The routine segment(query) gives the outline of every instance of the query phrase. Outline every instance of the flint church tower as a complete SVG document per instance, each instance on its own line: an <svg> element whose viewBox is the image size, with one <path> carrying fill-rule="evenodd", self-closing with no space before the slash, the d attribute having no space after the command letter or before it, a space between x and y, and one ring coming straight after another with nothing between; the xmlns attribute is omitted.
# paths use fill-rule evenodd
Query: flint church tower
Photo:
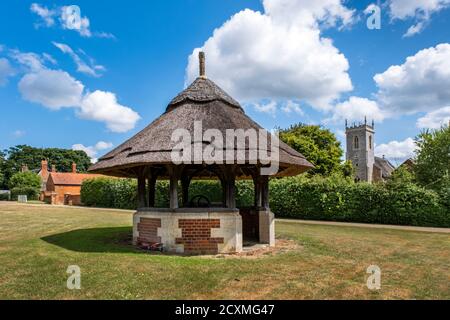
<svg viewBox="0 0 450 320"><path fill-rule="evenodd" d="M356 172L356 177L357 181L361 181L372 182L373 178L373 173L375 161L374 148L374 122L370 125L367 124L367 119L365 119L364 123L354 123L349 126L346 120L346 145L347 147L346 160L351 161Z"/></svg>

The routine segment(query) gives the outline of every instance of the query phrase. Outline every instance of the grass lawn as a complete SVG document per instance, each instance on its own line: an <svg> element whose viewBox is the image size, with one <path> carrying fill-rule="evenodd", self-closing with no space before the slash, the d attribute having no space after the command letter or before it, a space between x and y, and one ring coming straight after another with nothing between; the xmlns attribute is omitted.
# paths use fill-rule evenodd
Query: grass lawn
<svg viewBox="0 0 450 320"><path fill-rule="evenodd" d="M284 222L277 224L277 237L298 241L299 248L288 252L256 259L240 258L225 259L198 257L184 257L142 253L121 241L131 235L131 213L116 211L20 205L13 203L0 203L0 299L439 299L450 299L450 238L448 234L423 233L407 231L299 224ZM382 269L381 290L372 292L366 288L366 268L374 263ZM66 287L68 265L78 265L82 269L81 290L70 291Z"/></svg>

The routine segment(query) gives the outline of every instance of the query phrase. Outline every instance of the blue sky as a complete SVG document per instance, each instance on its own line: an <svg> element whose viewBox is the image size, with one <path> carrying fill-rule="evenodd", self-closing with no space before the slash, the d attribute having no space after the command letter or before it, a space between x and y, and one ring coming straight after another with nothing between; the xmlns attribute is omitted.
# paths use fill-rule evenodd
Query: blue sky
<svg viewBox="0 0 450 320"><path fill-rule="evenodd" d="M207 75L240 101L249 115L266 128L286 127L298 122L323 124L331 129L343 140L344 119L363 120L363 115L376 120L376 142L378 155L385 154L395 162L410 155L414 147L411 139L425 128L437 128L450 118L450 0L439 0L431 2L394 0L381 2L381 29L369 30L365 22L371 13L363 11L375 1L303 0L229 1L193 0L174 1L14 1L1 1L0 68L0 149L19 144L45 147L82 148L95 158L135 134L163 112L168 102L196 76L196 58L193 50L202 47L207 53ZM80 20L74 10L71 4L80 7Z"/></svg>

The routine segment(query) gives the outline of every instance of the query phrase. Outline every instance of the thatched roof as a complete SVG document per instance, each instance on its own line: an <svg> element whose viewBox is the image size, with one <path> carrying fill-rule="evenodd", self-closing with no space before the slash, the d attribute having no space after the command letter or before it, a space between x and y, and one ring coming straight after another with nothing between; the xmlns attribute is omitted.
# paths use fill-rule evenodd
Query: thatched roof
<svg viewBox="0 0 450 320"><path fill-rule="evenodd" d="M89 171L109 175L124 176L128 175L126 169L146 165L172 164L171 153L177 143L171 141L173 131L180 128L188 130L193 135L195 121L201 121L203 129L219 129L225 138L227 129L262 129L259 125L247 116L239 104L212 81L201 75L185 90L170 102L165 113L136 135L99 159L97 163L92 166ZM296 175L313 167L302 155L281 141L280 146L280 168L279 176ZM249 146L247 142L245 147L248 160L260 161L258 152L257 159L248 159L249 150L253 150L259 146ZM266 149L270 149L270 143Z"/></svg>

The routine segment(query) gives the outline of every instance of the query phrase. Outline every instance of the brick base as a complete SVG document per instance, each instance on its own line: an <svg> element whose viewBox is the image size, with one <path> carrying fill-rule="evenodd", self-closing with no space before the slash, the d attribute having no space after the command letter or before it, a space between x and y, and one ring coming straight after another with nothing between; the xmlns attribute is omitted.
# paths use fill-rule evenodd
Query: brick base
<svg viewBox="0 0 450 320"><path fill-rule="evenodd" d="M154 243L161 243L161 237L158 236L158 230L161 226L161 219L149 218L141 218L140 221L137 226L137 230L139 234L137 241L138 244L147 243L151 244Z"/></svg>
<svg viewBox="0 0 450 320"><path fill-rule="evenodd" d="M182 237L175 239L176 244L184 244L184 252L188 254L215 254L219 253L218 244L224 244L224 238L215 238L211 237L211 228L220 228L220 219L179 219L179 227L182 231Z"/></svg>

